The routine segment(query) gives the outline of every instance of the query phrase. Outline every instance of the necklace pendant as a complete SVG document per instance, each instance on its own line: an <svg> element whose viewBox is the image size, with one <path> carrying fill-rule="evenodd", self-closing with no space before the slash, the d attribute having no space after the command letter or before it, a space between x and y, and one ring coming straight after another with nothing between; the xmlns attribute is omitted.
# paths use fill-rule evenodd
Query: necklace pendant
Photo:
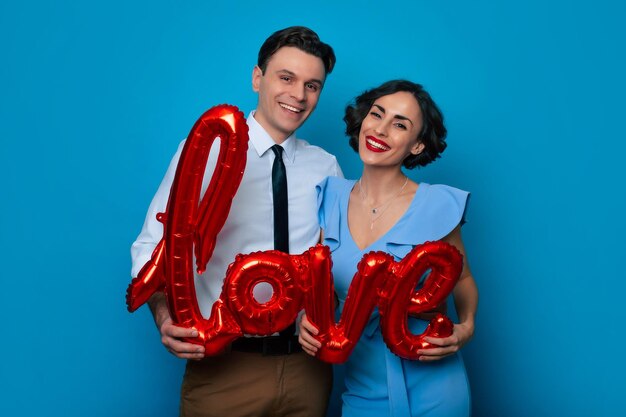
<svg viewBox="0 0 626 417"><path fill-rule="evenodd" d="M377 208L373 208L372 210L372 214L376 214L378 212Z"/></svg>

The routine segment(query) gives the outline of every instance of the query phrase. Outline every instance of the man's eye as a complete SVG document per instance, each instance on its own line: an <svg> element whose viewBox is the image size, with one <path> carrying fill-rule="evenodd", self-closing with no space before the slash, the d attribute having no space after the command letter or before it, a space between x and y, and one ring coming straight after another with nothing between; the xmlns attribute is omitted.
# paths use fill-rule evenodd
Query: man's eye
<svg viewBox="0 0 626 417"><path fill-rule="evenodd" d="M306 86L306 88L313 92L317 92L319 88L317 85L318 84L311 83L307 83Z"/></svg>
<svg viewBox="0 0 626 417"><path fill-rule="evenodd" d="M280 76L281 80L289 82L291 79L291 77L287 76L281 76L281 78Z"/></svg>

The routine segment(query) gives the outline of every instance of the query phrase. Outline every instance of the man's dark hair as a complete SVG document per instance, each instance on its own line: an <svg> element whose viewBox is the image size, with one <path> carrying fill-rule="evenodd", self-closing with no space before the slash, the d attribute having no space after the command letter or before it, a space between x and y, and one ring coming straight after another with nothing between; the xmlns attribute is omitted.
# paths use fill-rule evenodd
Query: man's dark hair
<svg viewBox="0 0 626 417"><path fill-rule="evenodd" d="M418 103L422 114L422 128L417 137L418 141L424 145L423 151L417 155L412 154L405 158L403 165L410 170L416 166L424 166L437 159L447 146L445 140L447 132L443 122L443 115L429 94L421 85L405 80L391 80L356 97L354 105L350 104L346 108L343 120L346 124L345 132L349 139L350 146L358 153L359 136L361 125L374 103L378 98L402 91L412 94Z"/></svg>
<svg viewBox="0 0 626 417"><path fill-rule="evenodd" d="M259 51L257 64L264 74L270 59L280 48L288 46L297 48L307 53L315 56L321 59L324 65L326 75L330 74L335 65L336 59L334 52L331 46L321 41L316 33L307 27L299 26L293 26L278 31L274 33L264 42Z"/></svg>

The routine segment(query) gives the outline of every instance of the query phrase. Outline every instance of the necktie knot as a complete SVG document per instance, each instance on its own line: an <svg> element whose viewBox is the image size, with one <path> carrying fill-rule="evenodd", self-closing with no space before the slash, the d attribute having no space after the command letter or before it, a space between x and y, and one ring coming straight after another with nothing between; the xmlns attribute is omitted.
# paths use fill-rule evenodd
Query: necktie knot
<svg viewBox="0 0 626 417"><path fill-rule="evenodd" d="M285 149L281 146L277 144L276 144L271 147L271 148L277 158L282 158L282 154L284 150Z"/></svg>

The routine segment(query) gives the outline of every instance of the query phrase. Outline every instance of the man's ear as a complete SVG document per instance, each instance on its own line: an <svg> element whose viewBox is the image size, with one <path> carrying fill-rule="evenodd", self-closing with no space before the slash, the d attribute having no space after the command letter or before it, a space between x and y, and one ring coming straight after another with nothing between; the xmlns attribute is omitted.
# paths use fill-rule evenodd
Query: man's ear
<svg viewBox="0 0 626 417"><path fill-rule="evenodd" d="M259 66L255 65L253 69L252 76L252 87L254 92L259 92L261 79L263 77L263 73Z"/></svg>

